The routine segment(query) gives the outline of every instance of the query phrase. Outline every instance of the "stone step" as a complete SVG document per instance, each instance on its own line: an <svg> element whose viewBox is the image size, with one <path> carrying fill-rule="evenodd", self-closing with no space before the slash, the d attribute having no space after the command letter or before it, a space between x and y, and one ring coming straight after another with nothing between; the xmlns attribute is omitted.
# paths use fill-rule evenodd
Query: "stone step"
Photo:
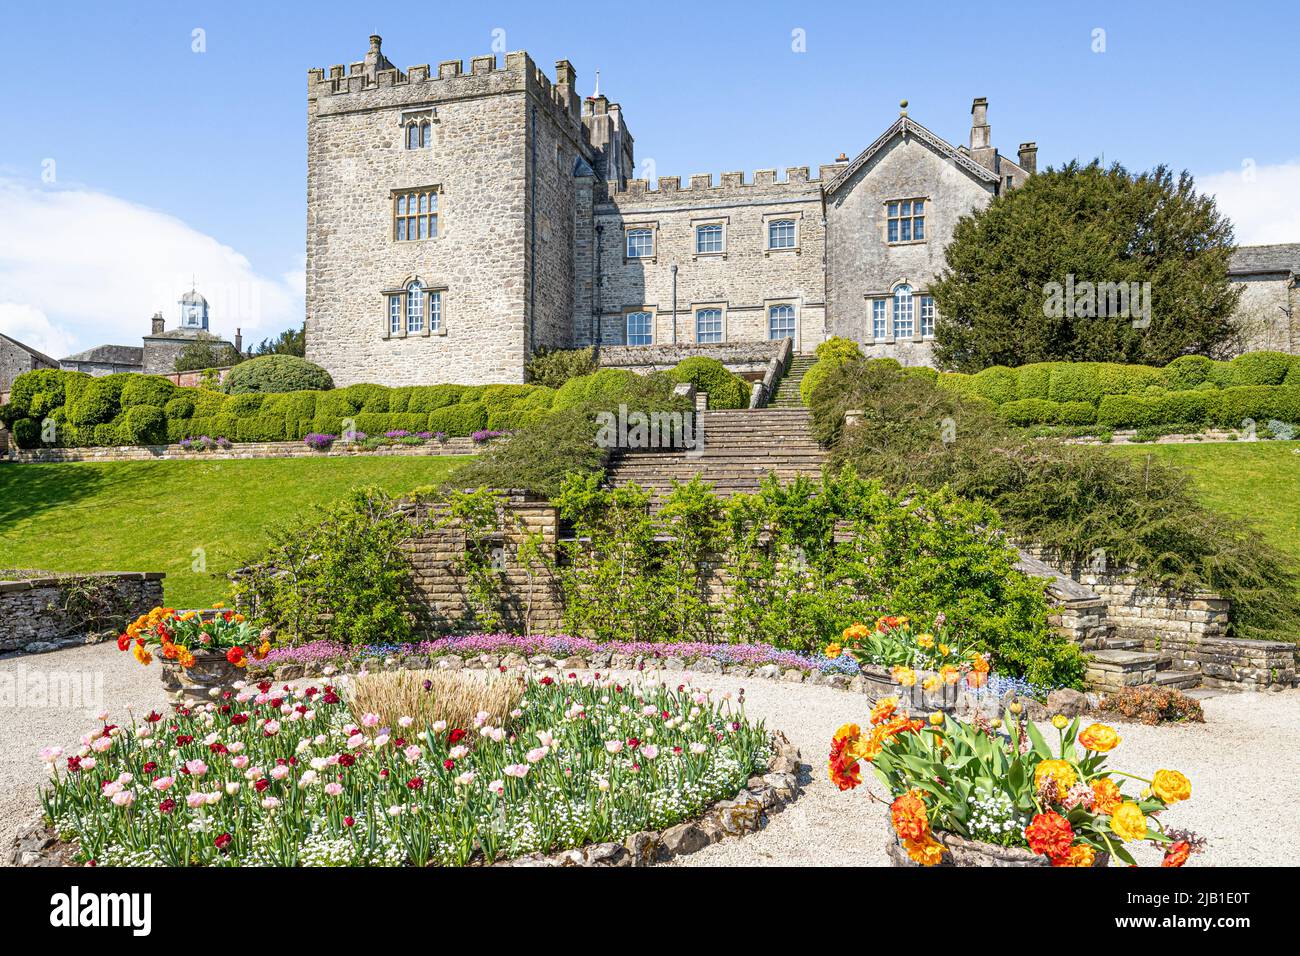
<svg viewBox="0 0 1300 956"><path fill-rule="evenodd" d="M1202 681L1202 675L1200 671L1186 670L1170 668L1158 670L1154 683L1159 686L1177 689L1181 689L1199 687Z"/></svg>
<svg viewBox="0 0 1300 956"><path fill-rule="evenodd" d="M1142 650L1145 644L1140 639L1124 638L1107 638L1105 642L1105 648L1111 650Z"/></svg>

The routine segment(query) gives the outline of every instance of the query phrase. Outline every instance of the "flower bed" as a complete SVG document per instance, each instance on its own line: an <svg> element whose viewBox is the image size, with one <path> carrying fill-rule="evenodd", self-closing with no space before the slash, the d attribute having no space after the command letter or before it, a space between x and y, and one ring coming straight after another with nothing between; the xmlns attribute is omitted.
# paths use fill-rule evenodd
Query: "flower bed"
<svg viewBox="0 0 1300 956"><path fill-rule="evenodd" d="M515 655L523 658L546 657L558 662L571 661L570 667L614 667L620 669L643 669L656 663L660 666L730 671L734 669L759 676L758 671L767 668L767 676L780 677L793 670L808 677L839 678L846 687L853 678L888 680L887 671L860 664L851 655L798 652L777 648L769 644L724 644L700 642L661 643L657 642L599 641L567 635L472 634L446 637L417 643L354 645L325 640L272 648L264 660L251 664L255 669L273 672L282 667L302 665L311 674L331 665L337 669L370 661L396 667L421 666L442 657L455 656L464 660ZM1021 697L1044 699L1051 688L993 673L979 691L979 697Z"/></svg>
<svg viewBox="0 0 1300 956"><path fill-rule="evenodd" d="M1107 767L1108 755L1122 742L1113 727L1094 723L1080 731L1080 721L1057 716L1052 721L1057 737L1055 748L1033 723L1022 718L1020 705L1009 706L1003 719L966 722L935 713L923 720L898 710L897 699L883 699L873 707L869 734L854 724L842 725L832 740L827 772L841 791L861 785L861 761L867 761L890 793L890 817L898 841L889 848L896 862L923 865L1040 865L1086 867L1106 865L1111 856L1129 864L1135 863L1127 845L1146 841L1166 848L1163 866L1181 866L1201 841L1194 835L1167 830L1158 816L1169 807L1191 797L1191 782L1178 771L1161 769L1148 779ZM1123 787L1130 779L1145 785L1137 795L1124 794Z"/></svg>
<svg viewBox="0 0 1300 956"><path fill-rule="evenodd" d="M482 710L466 727L404 715L386 727L375 712L354 713L346 676L337 684L297 691L264 681L165 716L153 712L132 728L103 724L87 734L75 755L44 749L53 778L42 796L45 820L75 846L75 860L105 865L460 865L609 841L681 823L736 795L768 768L772 742L762 725L746 720L742 705L687 686L669 687L650 681L631 687L610 680L546 678L517 685L514 708L501 717Z"/></svg>

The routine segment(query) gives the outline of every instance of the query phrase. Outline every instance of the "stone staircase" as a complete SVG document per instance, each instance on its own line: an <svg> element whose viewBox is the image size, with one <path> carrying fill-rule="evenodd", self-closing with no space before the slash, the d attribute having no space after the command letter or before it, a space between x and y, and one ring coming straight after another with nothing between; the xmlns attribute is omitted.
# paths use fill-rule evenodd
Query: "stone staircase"
<svg viewBox="0 0 1300 956"><path fill-rule="evenodd" d="M769 403L770 408L804 408L799 389L804 374L817 360L814 355L797 353L791 356L790 365L780 381L773 399Z"/></svg>
<svg viewBox="0 0 1300 956"><path fill-rule="evenodd" d="M1053 606L1051 622L1078 643L1088 656L1087 679L1090 686L1102 691L1115 691L1125 686L1154 685L1182 689L1200 687L1203 675L1198 665L1179 661L1169 652L1149 649L1139 637L1118 637L1105 600L1095 591L1054 567L1022 550L1016 567L1024 573L1049 580L1047 594Z"/></svg>
<svg viewBox="0 0 1300 956"><path fill-rule="evenodd" d="M656 504L660 501L676 481L684 483L697 476L712 485L718 496L755 492L770 473L784 482L800 476L818 478L827 454L812 436L810 414L803 406L740 410L715 410L698 413L703 435L703 453L656 449L623 451L612 461L607 480L613 487L634 483L653 492Z"/></svg>
<svg viewBox="0 0 1300 956"><path fill-rule="evenodd" d="M1203 673L1199 669L1182 666L1167 652L1146 649L1142 640L1106 637L1103 648L1091 651L1088 666L1088 681L1102 690L1115 690L1122 686L1153 685L1177 689L1187 689L1201 686Z"/></svg>

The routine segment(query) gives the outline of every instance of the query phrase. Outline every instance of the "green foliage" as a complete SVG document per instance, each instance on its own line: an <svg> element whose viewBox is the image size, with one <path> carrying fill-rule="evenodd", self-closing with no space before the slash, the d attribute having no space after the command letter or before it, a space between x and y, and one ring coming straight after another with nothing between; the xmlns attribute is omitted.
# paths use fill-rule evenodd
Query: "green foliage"
<svg viewBox="0 0 1300 956"><path fill-rule="evenodd" d="M68 420L75 425L94 425L107 423L113 420L120 412L120 396L131 375L124 373L93 378L83 389L75 405L67 410Z"/></svg>
<svg viewBox="0 0 1300 956"><path fill-rule="evenodd" d="M1300 574L1287 556L1261 541L1259 532L1246 522L1215 513L1200 504L1185 472L1159 463L1118 459L1103 448L1065 444L1050 438L1033 438L1009 426L997 413L952 392L882 368L854 362L837 371L815 394L812 408L817 436L834 447L832 464L850 464L894 490L917 486L935 490L948 486L958 495L990 503L1016 541L1045 548L1073 561L1089 561L1100 548L1111 567L1127 567L1142 582L1179 590L1218 592L1232 602L1231 628L1238 637L1294 640L1300 628ZM1099 406L1099 422L1148 420L1174 397L1215 396L1198 390L1161 397L1107 396ZM1255 388L1270 392L1271 412L1287 388L1256 386L1234 414L1257 410ZM845 429L844 411L862 410L860 424Z"/></svg>
<svg viewBox="0 0 1300 956"><path fill-rule="evenodd" d="M1015 370L1000 366L993 366L982 370L970 379L970 392L997 404L1014 401L1018 398L1017 377Z"/></svg>
<svg viewBox="0 0 1300 956"><path fill-rule="evenodd" d="M848 470L819 484L802 479L786 486L770 480L758 493L720 500L700 481L674 486L658 512L650 512L648 493L634 486L606 489L597 473L568 478L556 499L562 517L575 531L558 570L566 599L566 628L599 638L653 641L715 640L767 642L783 648L818 650L853 621L886 613L917 615L941 612L974 648L991 651L1003 671L1044 683L1078 685L1084 672L1080 654L1048 625L1044 584L1015 570L1017 555L1001 537L991 508L916 489L896 498ZM732 583L721 605L707 600L718 579Z"/></svg>
<svg viewBox="0 0 1300 956"><path fill-rule="evenodd" d="M1025 426L1044 424L1056 424L1056 411L1058 407L1056 403L1042 399L1030 398L1007 402L998 407L998 414L1014 425Z"/></svg>
<svg viewBox="0 0 1300 956"><path fill-rule="evenodd" d="M292 637L312 636L356 644L408 641L417 631L414 610L420 603L413 584L413 569L403 544L424 527L396 510L396 500L376 487L357 488L337 503L316 507L304 518L271 530L269 546L254 553L235 584L236 595L252 608L255 621Z"/></svg>
<svg viewBox="0 0 1300 956"><path fill-rule="evenodd" d="M1060 169L1047 169L959 220L945 253L948 269L930 287L937 305L936 355L942 367L971 372L993 365L1012 366L1054 360L1163 364L1182 354L1207 354L1235 333L1232 317L1240 292L1228 281L1227 264L1234 244L1231 224L1219 214L1211 197L1197 194L1190 174L1175 175L1163 167L1134 176L1118 165L1070 163ZM1135 327L1132 315L1093 315L1091 309L1059 309L1060 315L1045 315L1053 287L1063 290L1072 275L1077 291L1082 283L1150 284L1150 321L1146 327ZM1020 398L1050 398L1049 394L1020 394Z"/></svg>
<svg viewBox="0 0 1300 956"><path fill-rule="evenodd" d="M139 405L149 405L162 408L176 395L178 388L171 380L161 376L151 375L131 375L123 386L120 395L120 405L124 409Z"/></svg>
<svg viewBox="0 0 1300 956"><path fill-rule="evenodd" d="M1053 402L1086 402L1095 404L1102 396L1098 363L1059 363L1052 367L1049 375L1048 398Z"/></svg>
<svg viewBox="0 0 1300 956"><path fill-rule="evenodd" d="M838 336L834 336L827 339L817 346L814 353L818 360L825 359L841 362L864 357L860 347L854 340Z"/></svg>
<svg viewBox="0 0 1300 956"><path fill-rule="evenodd" d="M264 339L253 351L254 356L262 356L272 354L306 357L306 346L305 327L289 328L282 332L274 339Z"/></svg>
<svg viewBox="0 0 1300 956"><path fill-rule="evenodd" d="M418 386L411 389L408 406L405 410L412 413L427 413L459 402L462 394L466 391L466 386L454 385L437 385L433 386Z"/></svg>
<svg viewBox="0 0 1300 956"><path fill-rule="evenodd" d="M695 356L682 361L669 373L676 383L693 383L697 390L708 394L710 409L736 409L747 408L749 403L750 386L745 380L729 371L720 360L702 356Z"/></svg>
<svg viewBox="0 0 1300 956"><path fill-rule="evenodd" d="M479 430L486 428L488 423L488 412L485 406L479 403L447 405L429 413L427 420L427 430L437 433L442 432L450 436L461 437L468 436Z"/></svg>
<svg viewBox="0 0 1300 956"><path fill-rule="evenodd" d="M178 390L177 394L165 403L164 412L169 421L189 419L195 414L197 404L194 395L185 390Z"/></svg>
<svg viewBox="0 0 1300 956"><path fill-rule="evenodd" d="M21 418L11 423L13 439L19 448L30 450L41 446L41 426L39 422L29 418Z"/></svg>
<svg viewBox="0 0 1300 956"><path fill-rule="evenodd" d="M1163 377L1168 387L1175 390L1192 389L1208 381L1216 363L1208 357L1199 355L1186 355L1175 359L1165 366Z"/></svg>
<svg viewBox="0 0 1300 956"><path fill-rule="evenodd" d="M540 417L521 422L519 428L504 441L496 442L449 478L449 486L459 488L485 486L501 489L522 489L550 497L557 495L567 474L583 475L604 473L608 451L597 444L601 415L616 414L621 404L631 412L675 411L684 414L690 412L686 402L672 394L673 381L665 375L639 375L621 370L606 370L584 379L573 379L555 392L551 412L533 412ZM566 405L560 399L568 389L570 398L591 394Z"/></svg>
<svg viewBox="0 0 1300 956"><path fill-rule="evenodd" d="M1020 367L1017 371L1017 397L1021 399L1040 399L1047 400L1049 396L1050 379L1053 363L1035 363Z"/></svg>
<svg viewBox="0 0 1300 956"><path fill-rule="evenodd" d="M202 332L182 348L173 365L174 370L178 372L225 368L239 364L243 357L229 344L206 332Z"/></svg>
<svg viewBox="0 0 1300 956"><path fill-rule="evenodd" d="M593 373L597 367L593 348L586 348L566 350L540 348L531 356L525 366L526 378L529 383L557 389L571 379Z"/></svg>
<svg viewBox="0 0 1300 956"><path fill-rule="evenodd" d="M269 354L240 363L227 374L223 383L223 390L229 394L290 392L301 390L328 390L333 388L333 382L326 370L315 364L291 354Z"/></svg>
<svg viewBox="0 0 1300 956"><path fill-rule="evenodd" d="M1235 358L1231 362L1234 374L1235 384L1246 386L1257 385L1282 385L1286 380L1289 372L1297 360L1295 356L1275 351L1257 351L1244 354Z"/></svg>
<svg viewBox="0 0 1300 956"><path fill-rule="evenodd" d="M128 408L117 425L119 440L126 444L137 445L152 445L165 443L167 439L167 428L165 415L162 409L154 405L138 404Z"/></svg>

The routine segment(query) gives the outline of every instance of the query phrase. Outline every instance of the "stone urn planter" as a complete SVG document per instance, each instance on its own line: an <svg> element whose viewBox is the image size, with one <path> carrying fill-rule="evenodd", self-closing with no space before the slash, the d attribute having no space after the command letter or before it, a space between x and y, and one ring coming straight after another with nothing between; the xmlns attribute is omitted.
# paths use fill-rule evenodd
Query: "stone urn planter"
<svg viewBox="0 0 1300 956"><path fill-rule="evenodd" d="M917 713L940 711L950 713L957 711L961 688L961 684L942 684L933 691L926 691L921 684L933 672L917 671L917 683L911 687L905 687L895 682L891 676L889 668L873 664L864 664L860 668L866 692L873 701L885 697L897 697L902 707Z"/></svg>
<svg viewBox="0 0 1300 956"><path fill-rule="evenodd" d="M1018 847L1007 847L966 839L951 833L936 831L932 836L948 850L940 866L978 867L1051 867L1048 858ZM886 849L892 865L898 867L920 867L917 863L910 859L897 836L891 833ZM1097 852L1093 868L1109 866L1109 853Z"/></svg>
<svg viewBox="0 0 1300 956"><path fill-rule="evenodd" d="M227 660L224 652L199 652L194 654L194 664L189 668L184 668L174 661L158 657L162 664L162 679L165 689L174 696L181 698L190 703L198 703L210 700L214 697L212 691L228 689L244 676L244 669L237 667Z"/></svg>

